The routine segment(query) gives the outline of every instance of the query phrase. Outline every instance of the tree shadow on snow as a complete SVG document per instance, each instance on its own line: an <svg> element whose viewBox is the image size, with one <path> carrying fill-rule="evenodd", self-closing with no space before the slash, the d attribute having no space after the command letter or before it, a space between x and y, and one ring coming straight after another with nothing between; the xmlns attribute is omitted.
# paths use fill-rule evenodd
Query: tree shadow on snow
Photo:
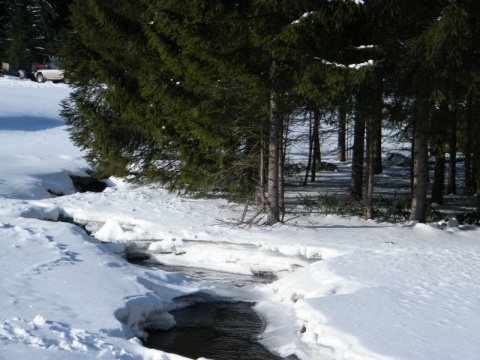
<svg viewBox="0 0 480 360"><path fill-rule="evenodd" d="M394 227L394 224L390 224L378 225L379 224L371 225L350 225L326 224L324 225L302 225L301 227L313 229L350 229L348 228L355 229L362 229L373 228L377 229L384 228L390 228Z"/></svg>
<svg viewBox="0 0 480 360"><path fill-rule="evenodd" d="M64 121L60 119L43 117L25 116L19 117L0 117L0 130L15 131L37 131L46 130L58 127L64 126Z"/></svg>

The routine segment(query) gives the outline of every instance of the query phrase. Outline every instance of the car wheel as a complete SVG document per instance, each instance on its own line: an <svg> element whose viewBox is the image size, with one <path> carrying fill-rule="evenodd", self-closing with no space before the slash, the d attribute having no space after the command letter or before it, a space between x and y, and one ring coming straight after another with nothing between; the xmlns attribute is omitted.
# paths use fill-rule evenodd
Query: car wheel
<svg viewBox="0 0 480 360"><path fill-rule="evenodd" d="M42 73L38 73L36 76L37 82L42 83L46 81L46 80L43 75Z"/></svg>

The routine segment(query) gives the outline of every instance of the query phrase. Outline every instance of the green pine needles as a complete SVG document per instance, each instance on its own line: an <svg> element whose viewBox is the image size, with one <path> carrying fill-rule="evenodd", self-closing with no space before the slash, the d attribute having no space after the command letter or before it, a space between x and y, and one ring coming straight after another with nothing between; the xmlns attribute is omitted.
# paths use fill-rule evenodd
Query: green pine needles
<svg viewBox="0 0 480 360"><path fill-rule="evenodd" d="M447 109L441 118L446 120L455 110L459 129L472 128L478 133L473 116L480 102L478 94L479 64L475 46L480 37L478 5L472 0L458 3L433 0L419 4L411 0L332 1L294 0L196 0L128 1L74 0L71 8L71 30L62 34L60 56L74 92L62 104L62 113L74 142L87 151L87 158L101 174L120 176L136 182L161 184L173 190L200 195L218 191L236 199L261 199L270 225L280 221L285 210L283 198L285 154L290 142L287 136L291 118L311 114L309 167L315 182L314 168L321 162L319 137L321 114L328 114L329 125L339 127L339 143L345 159L345 131L347 122L354 122L354 135L351 198L365 199L368 218L374 213L373 177L381 173L381 131L383 125L402 126L415 138L423 160L412 179L423 179L427 169L428 145L443 149L447 134L434 134L428 129L440 106ZM426 207L426 182L413 183L415 220L422 221ZM466 132L461 145L469 156L476 156L480 149L477 137ZM368 151L366 170L368 184L363 184L364 156L367 145ZM473 165L473 158L467 157L468 163Z"/></svg>

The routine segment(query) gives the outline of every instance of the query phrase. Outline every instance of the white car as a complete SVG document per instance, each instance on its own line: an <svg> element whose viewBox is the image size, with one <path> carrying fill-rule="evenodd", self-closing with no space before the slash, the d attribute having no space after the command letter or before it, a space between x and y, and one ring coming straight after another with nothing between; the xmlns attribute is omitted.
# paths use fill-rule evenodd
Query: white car
<svg viewBox="0 0 480 360"><path fill-rule="evenodd" d="M55 62L52 62L41 68L37 70L34 74L36 81L42 83L48 80L50 80L54 82L59 82L64 80L64 70L58 68Z"/></svg>

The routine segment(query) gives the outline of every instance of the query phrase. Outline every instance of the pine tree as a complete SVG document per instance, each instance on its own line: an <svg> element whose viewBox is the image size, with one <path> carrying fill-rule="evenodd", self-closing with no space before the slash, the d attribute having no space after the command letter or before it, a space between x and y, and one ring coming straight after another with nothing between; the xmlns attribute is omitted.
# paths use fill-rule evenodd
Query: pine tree
<svg viewBox="0 0 480 360"><path fill-rule="evenodd" d="M122 3L105 4L99 1L90 1L88 6L76 2L73 7L73 25L75 29L66 39L63 56L72 84L76 89L71 98L72 103L65 102L63 114L77 143L89 149L89 160L96 164L101 172L119 175L130 175L132 181L153 181L188 192L225 191L232 193L252 192L252 168L258 168L259 139L264 113L261 92L255 83L256 79L242 69L247 62L243 60L248 53L245 32L248 17L240 14L243 8L228 2L190 2L186 4L174 2L128 4ZM80 52L89 55L80 59L75 55Z"/></svg>
<svg viewBox="0 0 480 360"><path fill-rule="evenodd" d="M442 101L440 104L438 109L433 112L430 136L430 147L435 156L434 175L433 179L431 201L432 203L443 204L444 197L445 167L445 150L447 139L447 127L444 125L447 124L450 117L449 105L446 101Z"/></svg>
<svg viewBox="0 0 480 360"><path fill-rule="evenodd" d="M5 40L3 45L5 56L8 62L14 64L17 68L21 65L28 63L35 55L35 41L32 37L31 31L32 31L30 13L30 0L6 0L5 4L7 21L5 23L4 32Z"/></svg>
<svg viewBox="0 0 480 360"><path fill-rule="evenodd" d="M360 201L363 197L363 186L364 164L364 153L366 121L365 114L365 91L361 88L356 98L355 107L354 132L354 136L352 154L352 171L350 185L350 198L355 201Z"/></svg>
<svg viewBox="0 0 480 360"><path fill-rule="evenodd" d="M0 0L0 59L5 59L5 51L7 42L6 41L6 33L8 17L7 6L7 0Z"/></svg>
<svg viewBox="0 0 480 360"><path fill-rule="evenodd" d="M72 7L72 24L74 30L62 36L63 47L60 53L63 64L67 70L67 76L74 90L69 99L63 102L62 115L65 119L72 138L77 145L87 149L87 159L98 167L99 172L116 175L125 175L138 171L134 166L141 167L142 161L147 162L160 147L151 140L154 135L137 125L143 122L143 116L148 106L142 98L136 73L142 66L142 48L146 41L141 37L142 27L140 22L143 9L140 3L126 3L122 1L99 2L87 1L75 1Z"/></svg>
<svg viewBox="0 0 480 360"><path fill-rule="evenodd" d="M422 96L424 113L423 120L433 113L432 109L440 104L446 103L443 119L442 128L448 129L452 118L452 114L457 115L463 104L467 104L465 119L472 119L469 115L468 104L474 106L478 93L474 89L478 85L479 62L473 54L474 44L480 33L478 25L479 10L474 1L454 2L435 2L437 12L433 12L434 16L426 19L430 19L425 28L411 43L416 58L422 63L421 74L417 74L417 79L429 85ZM478 147L466 145L467 152L473 151L474 159L478 153ZM412 210L413 220L424 221L424 214L415 215ZM455 144L449 149L455 152ZM451 168L456 166L453 162ZM448 142L444 138L443 143ZM450 144L456 143L450 140ZM454 172L450 176L455 177ZM467 140L470 135L466 135Z"/></svg>
<svg viewBox="0 0 480 360"><path fill-rule="evenodd" d="M346 139L347 133L346 131L347 127L347 102L344 97L340 97L338 108L338 125L337 148L337 160L344 163L347 159L347 143Z"/></svg>
<svg viewBox="0 0 480 360"><path fill-rule="evenodd" d="M258 65L253 58L255 50L249 40L250 8L246 2L236 4L224 1L210 2L203 1L191 2L187 5L173 1L155 5L149 10L154 16L153 24L147 31L152 46L172 74L175 89L166 89L167 94L156 91L148 94L155 103L162 103L162 108L168 110L169 123L178 131L178 135L190 137L192 133L197 135L195 142L185 146L181 144L181 157L186 159L179 170L175 186L202 191L217 190L250 195L256 184L252 174L258 171L261 138L268 114L265 110L269 95L258 74L263 70L258 57ZM162 83L162 79L149 78L144 83L147 89Z"/></svg>
<svg viewBox="0 0 480 360"><path fill-rule="evenodd" d="M0 53L6 60L18 65L20 64L25 65L35 61L42 62L48 61L49 56L56 55L56 49L54 45L57 36L60 31L68 25L68 7L70 0L63 1L59 0L2 0L0 3Z"/></svg>
<svg viewBox="0 0 480 360"><path fill-rule="evenodd" d="M88 158L104 173L129 177L133 181L154 181L177 190L199 194L216 191L244 198L252 197L259 190L267 212L267 224L273 224L281 220L283 212L283 171L289 120L294 113L311 110L319 114L342 108L339 125L343 125L347 108L354 98L357 129L352 182L356 186L351 195L367 202L367 218L373 215L373 175L381 172L380 145L385 92L415 105L405 109L408 129L415 128L415 186L412 204L412 220L424 221L426 205L426 182L428 147L434 143L431 130L436 108L443 100L458 112L459 129L464 129L466 99L470 98L472 114L478 104L478 97L474 90L477 83L471 79L479 67L470 42L455 34L453 24L459 23L458 31L475 37L478 32L469 15L465 21L460 10L449 16L444 14L454 3L433 1L417 6L418 12L411 12L413 1L329 2L269 0L238 1L214 0L139 2L76 0L72 7L73 31L63 34L64 47L61 54L74 90L69 101L63 102L63 111L73 139L88 151ZM363 160L365 124L368 130L367 192L363 198ZM447 90L447 81L467 91L454 93ZM471 140L471 151L476 161L479 145ZM311 124L318 135L319 117L314 116ZM451 54L445 52L453 41L458 42ZM315 148L320 155L320 145L317 140ZM373 58L366 67L358 66Z"/></svg>
<svg viewBox="0 0 480 360"><path fill-rule="evenodd" d="M36 60L44 60L56 56L58 51L57 38L60 32L69 27L69 6L72 2L72 0L31 0L30 10L32 27L31 36L35 42L35 52L37 56Z"/></svg>

